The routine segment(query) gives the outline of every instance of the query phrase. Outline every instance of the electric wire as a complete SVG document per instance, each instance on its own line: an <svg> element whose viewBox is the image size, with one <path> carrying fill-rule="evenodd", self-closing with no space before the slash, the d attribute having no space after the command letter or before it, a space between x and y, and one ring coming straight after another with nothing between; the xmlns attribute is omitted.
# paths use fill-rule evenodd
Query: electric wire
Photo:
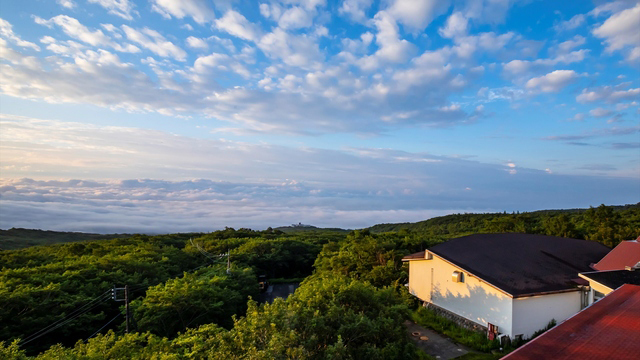
<svg viewBox="0 0 640 360"><path fill-rule="evenodd" d="M85 340L85 342L92 338L93 337L117 318L122 314L120 313L118 313L115 317L110 320L104 325L90 336Z"/></svg>
<svg viewBox="0 0 640 360"><path fill-rule="evenodd" d="M80 316L92 310L108 299L104 299L104 300L100 302L95 304L91 307L67 320L61 323L34 337L33 336L22 342L21 344L24 345L45 335L65 325L74 320Z"/></svg>
<svg viewBox="0 0 640 360"><path fill-rule="evenodd" d="M99 301L94 300L77 310L68 315L64 318L55 322L22 340L20 344L24 345L61 327L80 316L92 310L104 302L109 300L108 291L101 297L103 298ZM80 312L77 311L84 308L85 309ZM90 305L90 307L86 308L88 305Z"/></svg>
<svg viewBox="0 0 640 360"><path fill-rule="evenodd" d="M87 307L92 305L95 301L101 300L103 298L108 294L110 290L107 290L102 294L94 298L84 305L80 307L68 314L64 317L47 326L39 331L35 333L34 333L23 340L23 341L30 338L35 335L41 332L46 330L50 327L57 325L59 323L64 321L70 317L75 315L78 312L83 310Z"/></svg>

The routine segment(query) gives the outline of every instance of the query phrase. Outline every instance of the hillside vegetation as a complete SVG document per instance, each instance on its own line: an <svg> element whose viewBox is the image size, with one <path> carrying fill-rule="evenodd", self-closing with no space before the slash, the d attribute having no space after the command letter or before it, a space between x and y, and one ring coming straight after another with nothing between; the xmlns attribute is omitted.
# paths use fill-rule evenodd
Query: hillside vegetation
<svg viewBox="0 0 640 360"><path fill-rule="evenodd" d="M410 231L434 239L447 239L477 233L493 233L514 232L549 235L591 240L600 242L611 247L617 245L620 241L634 239L640 235L640 203L631 205L619 206L608 206L602 205L596 208L560 210L545 210L541 211L509 214L505 213L463 214L453 214L413 223L379 224L368 228L369 232L376 233L404 231Z"/></svg>
<svg viewBox="0 0 640 360"><path fill-rule="evenodd" d="M0 250L10 250L24 248L31 246L44 245L50 245L58 243L62 243L82 241L131 237L131 234L98 234L75 232L65 232L38 230L19 228L12 228L7 230L0 229Z"/></svg>
<svg viewBox="0 0 640 360"><path fill-rule="evenodd" d="M619 208L601 206L581 211L516 214L475 214L453 215L415 224L403 224L392 232L382 226L348 232L318 230L286 233L276 229L261 231L228 228L207 234L137 235L128 238L77 242L0 251L0 359L88 359L169 359L198 358L227 359L418 359L426 357L410 341L402 324L410 316L416 300L406 291L407 269L401 261L403 256L429 247L453 237L481 231L529 231L586 238L612 246L621 239L636 238L640 216L638 206ZM294 294L285 300L277 300L271 304L257 304L258 274L273 278L306 278ZM126 285L130 288L131 333L125 334L125 306L112 298L111 289Z"/></svg>

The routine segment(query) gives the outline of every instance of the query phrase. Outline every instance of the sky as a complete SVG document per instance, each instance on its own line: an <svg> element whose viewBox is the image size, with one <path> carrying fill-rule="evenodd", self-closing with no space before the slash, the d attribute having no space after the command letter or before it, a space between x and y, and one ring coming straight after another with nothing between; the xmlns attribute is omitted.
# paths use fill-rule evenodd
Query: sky
<svg viewBox="0 0 640 360"><path fill-rule="evenodd" d="M325 227L361 228L381 223L418 221L451 213L539 210L636 203L640 201L640 0L597 1L435 0L220 0L27 0L3 2L0 12L0 229L18 227L68 231L156 233L217 230L226 227L262 229L300 222Z"/></svg>

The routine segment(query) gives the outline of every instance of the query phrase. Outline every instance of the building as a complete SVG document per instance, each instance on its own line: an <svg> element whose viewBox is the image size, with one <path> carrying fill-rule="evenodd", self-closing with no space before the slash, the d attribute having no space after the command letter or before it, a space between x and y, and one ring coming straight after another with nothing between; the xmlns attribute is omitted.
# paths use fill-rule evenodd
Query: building
<svg viewBox="0 0 640 360"><path fill-rule="evenodd" d="M635 266L622 270L599 271L593 272L580 273L579 276L589 282L589 305L601 299L616 289L625 284L640 285L640 261Z"/></svg>
<svg viewBox="0 0 640 360"><path fill-rule="evenodd" d="M600 359L635 360L640 358L640 286L627 284L620 287L599 301L504 357L503 360L527 360L550 359L558 360L569 359L579 359L583 360Z"/></svg>
<svg viewBox="0 0 640 360"><path fill-rule="evenodd" d="M637 238L636 240L624 241L619 244L597 263L593 265L593 269L598 271L617 270L622 270L626 267L631 267L640 262L640 242Z"/></svg>
<svg viewBox="0 0 640 360"><path fill-rule="evenodd" d="M536 331L545 327L552 319L559 322L575 314L587 305L587 292L584 286L579 286L576 280L584 282L577 274L591 270L589 266L604 257L611 250L602 244L590 241L548 236L513 233L501 234L477 234L450 240L421 252L406 256L403 260L409 263L409 291L429 306L447 316L456 318L464 325L474 324L494 334L505 334L512 338L519 337L528 338Z"/></svg>

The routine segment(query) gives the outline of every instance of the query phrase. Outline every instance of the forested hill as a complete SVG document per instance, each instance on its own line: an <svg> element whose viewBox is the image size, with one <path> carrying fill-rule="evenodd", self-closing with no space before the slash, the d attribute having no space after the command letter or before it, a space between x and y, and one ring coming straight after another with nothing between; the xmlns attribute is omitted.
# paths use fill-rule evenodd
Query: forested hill
<svg viewBox="0 0 640 360"><path fill-rule="evenodd" d="M403 256L428 248L448 239L475 232L528 232L587 238L613 246L622 239L640 236L640 206L617 208L603 206L582 211L525 213L521 214L463 214L432 219L394 232L372 233L366 229L343 233L318 229L289 233L270 228L263 231L229 228L205 234L135 235L127 238L67 243L0 251L0 348L0 359L155 359L164 358L186 359L273 359L424 359L425 355L411 342L403 324L418 306L404 285L408 278L408 267L402 263ZM271 304L257 304L260 274L272 280L305 279L295 293L286 300L278 299ZM125 334L127 311L123 303L113 298L113 291L126 285L129 290L131 331ZM471 335L464 337L482 351L499 350L501 345L479 335L482 342L475 343Z"/></svg>
<svg viewBox="0 0 640 360"><path fill-rule="evenodd" d="M608 206L602 205L596 208L582 209L550 210L509 214L505 213L455 214L434 218L414 223L379 224L367 229L372 233L396 232L401 230L410 231L425 236L446 239L476 233L490 233L517 232L552 235L593 240L601 242L609 246L613 246L623 240L634 239L640 235L640 203L621 206Z"/></svg>
<svg viewBox="0 0 640 360"><path fill-rule="evenodd" d="M39 245L49 245L59 243L75 242L80 241L109 239L130 237L130 234L99 234L75 232L63 232L42 230L18 228L13 228L6 230L0 229L0 250L8 250L24 248Z"/></svg>
<svg viewBox="0 0 640 360"><path fill-rule="evenodd" d="M310 232L322 232L326 231L333 232L344 233L345 234L350 232L351 230L344 229L338 228L320 228L315 226L302 224L300 223L298 224L293 224L290 226L281 226L274 229L275 230L281 231L285 233Z"/></svg>

